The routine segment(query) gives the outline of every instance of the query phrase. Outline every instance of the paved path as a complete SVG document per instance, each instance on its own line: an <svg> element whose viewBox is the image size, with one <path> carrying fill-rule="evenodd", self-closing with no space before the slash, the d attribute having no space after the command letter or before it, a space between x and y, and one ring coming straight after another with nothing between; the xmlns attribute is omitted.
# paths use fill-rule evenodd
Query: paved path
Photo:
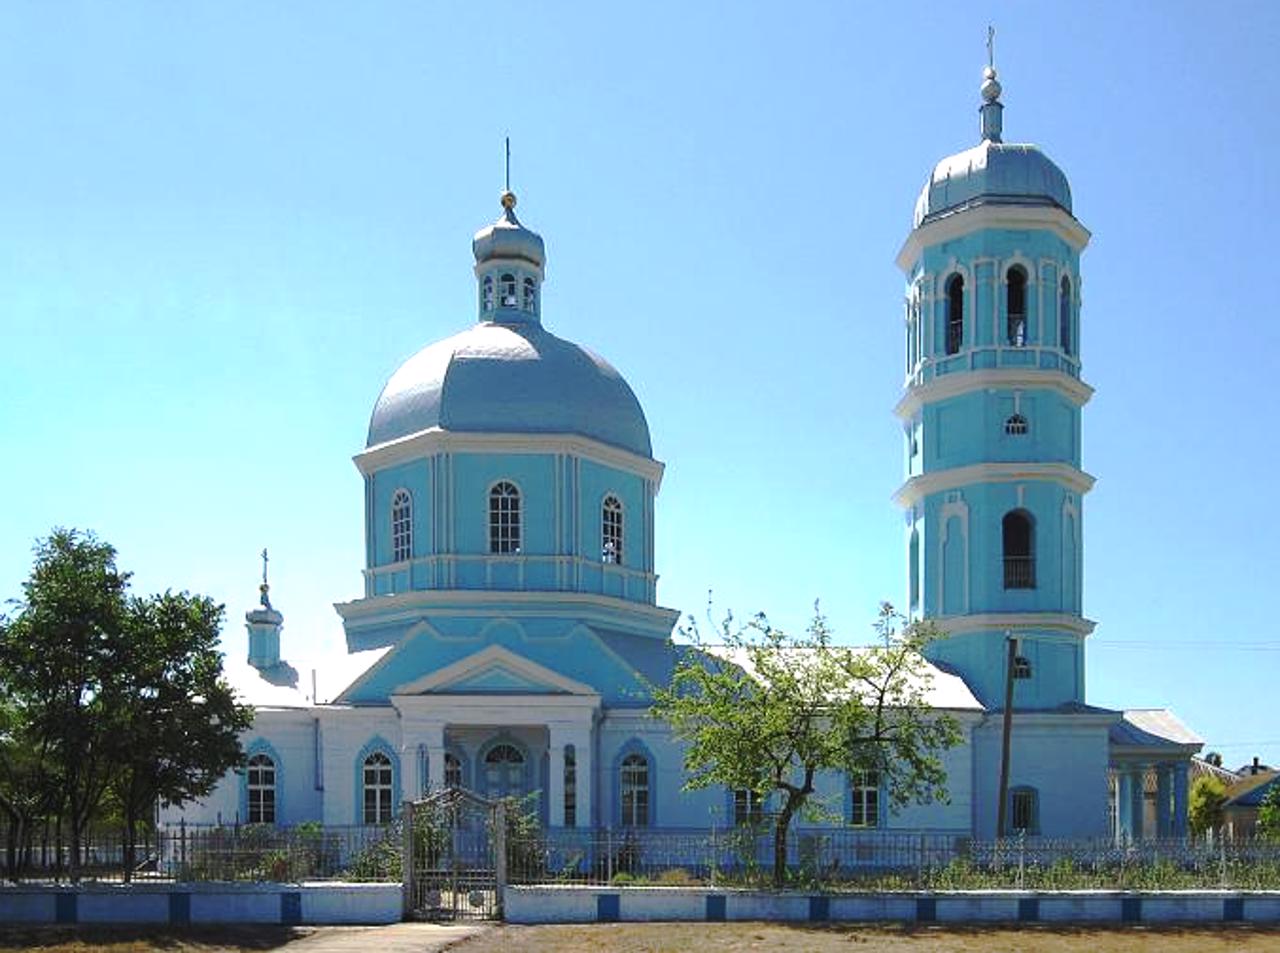
<svg viewBox="0 0 1280 953"><path fill-rule="evenodd" d="M288 944L289 953L386 953L431 953L442 950L469 937L488 930L491 925L486 923L458 924L433 924L408 922L385 926L363 927L324 927L302 940Z"/></svg>

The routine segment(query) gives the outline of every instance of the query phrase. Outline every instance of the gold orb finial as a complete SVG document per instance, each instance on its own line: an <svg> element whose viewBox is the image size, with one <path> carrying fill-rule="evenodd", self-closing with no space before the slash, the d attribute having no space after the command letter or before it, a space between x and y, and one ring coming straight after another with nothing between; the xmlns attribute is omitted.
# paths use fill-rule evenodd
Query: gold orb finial
<svg viewBox="0 0 1280 953"><path fill-rule="evenodd" d="M517 205L517 198L514 193L508 189L501 194L501 204L504 209L510 211Z"/></svg>

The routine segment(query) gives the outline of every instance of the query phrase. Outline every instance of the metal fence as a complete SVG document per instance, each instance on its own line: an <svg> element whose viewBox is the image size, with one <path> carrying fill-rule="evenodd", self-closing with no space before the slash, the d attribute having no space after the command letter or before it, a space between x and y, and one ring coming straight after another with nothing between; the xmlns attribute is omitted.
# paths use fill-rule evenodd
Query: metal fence
<svg viewBox="0 0 1280 953"><path fill-rule="evenodd" d="M787 882L796 886L835 890L973 889L1184 889L1201 888L1280 889L1280 844L1255 841L1241 843L1171 840L1118 843L1112 840L1053 840L1031 837L984 842L956 834L867 832L844 829L792 830L787 845ZM774 844L771 830L740 828L726 831L606 830L602 831L548 830L511 838L507 847L510 884L552 883L753 886L772 884Z"/></svg>
<svg viewBox="0 0 1280 953"><path fill-rule="evenodd" d="M307 880L394 881L401 880L399 823L382 826L331 826L310 823L282 829L269 825L177 825L151 829L139 834L132 870L126 878L123 833L93 831L82 846L78 864L73 864L70 849L62 839L45 837L18 849L7 846L0 851L0 874L15 880L58 883L71 880L117 882L124 880L294 882Z"/></svg>

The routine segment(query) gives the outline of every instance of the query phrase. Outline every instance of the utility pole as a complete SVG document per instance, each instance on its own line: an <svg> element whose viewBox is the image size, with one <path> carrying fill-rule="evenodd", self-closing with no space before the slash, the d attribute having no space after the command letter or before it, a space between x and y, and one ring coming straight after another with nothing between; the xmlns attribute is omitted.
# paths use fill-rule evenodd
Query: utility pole
<svg viewBox="0 0 1280 953"><path fill-rule="evenodd" d="M1000 771L996 837L998 841L1007 832L1007 818L1012 717L1015 665L1018 644L1011 632L1006 631L1007 648L1006 685L1003 720L1002 754Z"/></svg>

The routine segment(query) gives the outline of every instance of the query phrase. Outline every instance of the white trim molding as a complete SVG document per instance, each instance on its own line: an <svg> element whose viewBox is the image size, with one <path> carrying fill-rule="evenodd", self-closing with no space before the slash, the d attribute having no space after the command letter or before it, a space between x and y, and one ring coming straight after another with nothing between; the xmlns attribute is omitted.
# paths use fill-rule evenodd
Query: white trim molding
<svg viewBox="0 0 1280 953"><path fill-rule="evenodd" d="M1047 481L1062 484L1078 494L1084 495L1094 486L1095 478L1074 466L1063 463L1014 462L1010 463L982 463L930 472L909 478L892 497L900 507L912 507L932 494L979 484Z"/></svg>
<svg viewBox="0 0 1280 953"><path fill-rule="evenodd" d="M924 405L952 398L976 391L1017 389L1022 390L1048 390L1057 392L1077 407L1083 407L1093 395L1094 389L1080 380L1057 370L1009 367L966 371L934 377L925 383L909 387L894 408L894 413L902 420L911 419Z"/></svg>
<svg viewBox="0 0 1280 953"><path fill-rule="evenodd" d="M907 237L896 258L899 268L909 276L925 248L985 229L1006 229L1010 230L1045 229L1052 231L1078 253L1088 244L1092 234L1073 215L1055 206L1019 206L988 202L959 209L914 228Z"/></svg>
<svg viewBox="0 0 1280 953"><path fill-rule="evenodd" d="M545 692L599 697L598 693L588 685L566 677L513 652L500 645L492 645L480 651L395 688L389 693L393 695L417 695L429 693L447 693L450 687L471 677L497 668L503 669L526 681L538 685Z"/></svg>
<svg viewBox="0 0 1280 953"><path fill-rule="evenodd" d="M1077 615L1062 613L1044 613L1026 612L1022 613L980 613L961 616L933 616L930 620L948 635L958 635L978 631L997 631L1030 629L1049 634L1056 632L1076 638L1085 638L1094 631L1097 622Z"/></svg>
<svg viewBox="0 0 1280 953"><path fill-rule="evenodd" d="M503 434L452 432L439 427L431 428L374 446L354 455L353 460L360 472L367 475L390 466L419 459L434 453L455 453L464 452L487 453L567 455L586 459L637 474L653 483L656 492L660 488L664 467L661 462L585 437L573 434Z"/></svg>

